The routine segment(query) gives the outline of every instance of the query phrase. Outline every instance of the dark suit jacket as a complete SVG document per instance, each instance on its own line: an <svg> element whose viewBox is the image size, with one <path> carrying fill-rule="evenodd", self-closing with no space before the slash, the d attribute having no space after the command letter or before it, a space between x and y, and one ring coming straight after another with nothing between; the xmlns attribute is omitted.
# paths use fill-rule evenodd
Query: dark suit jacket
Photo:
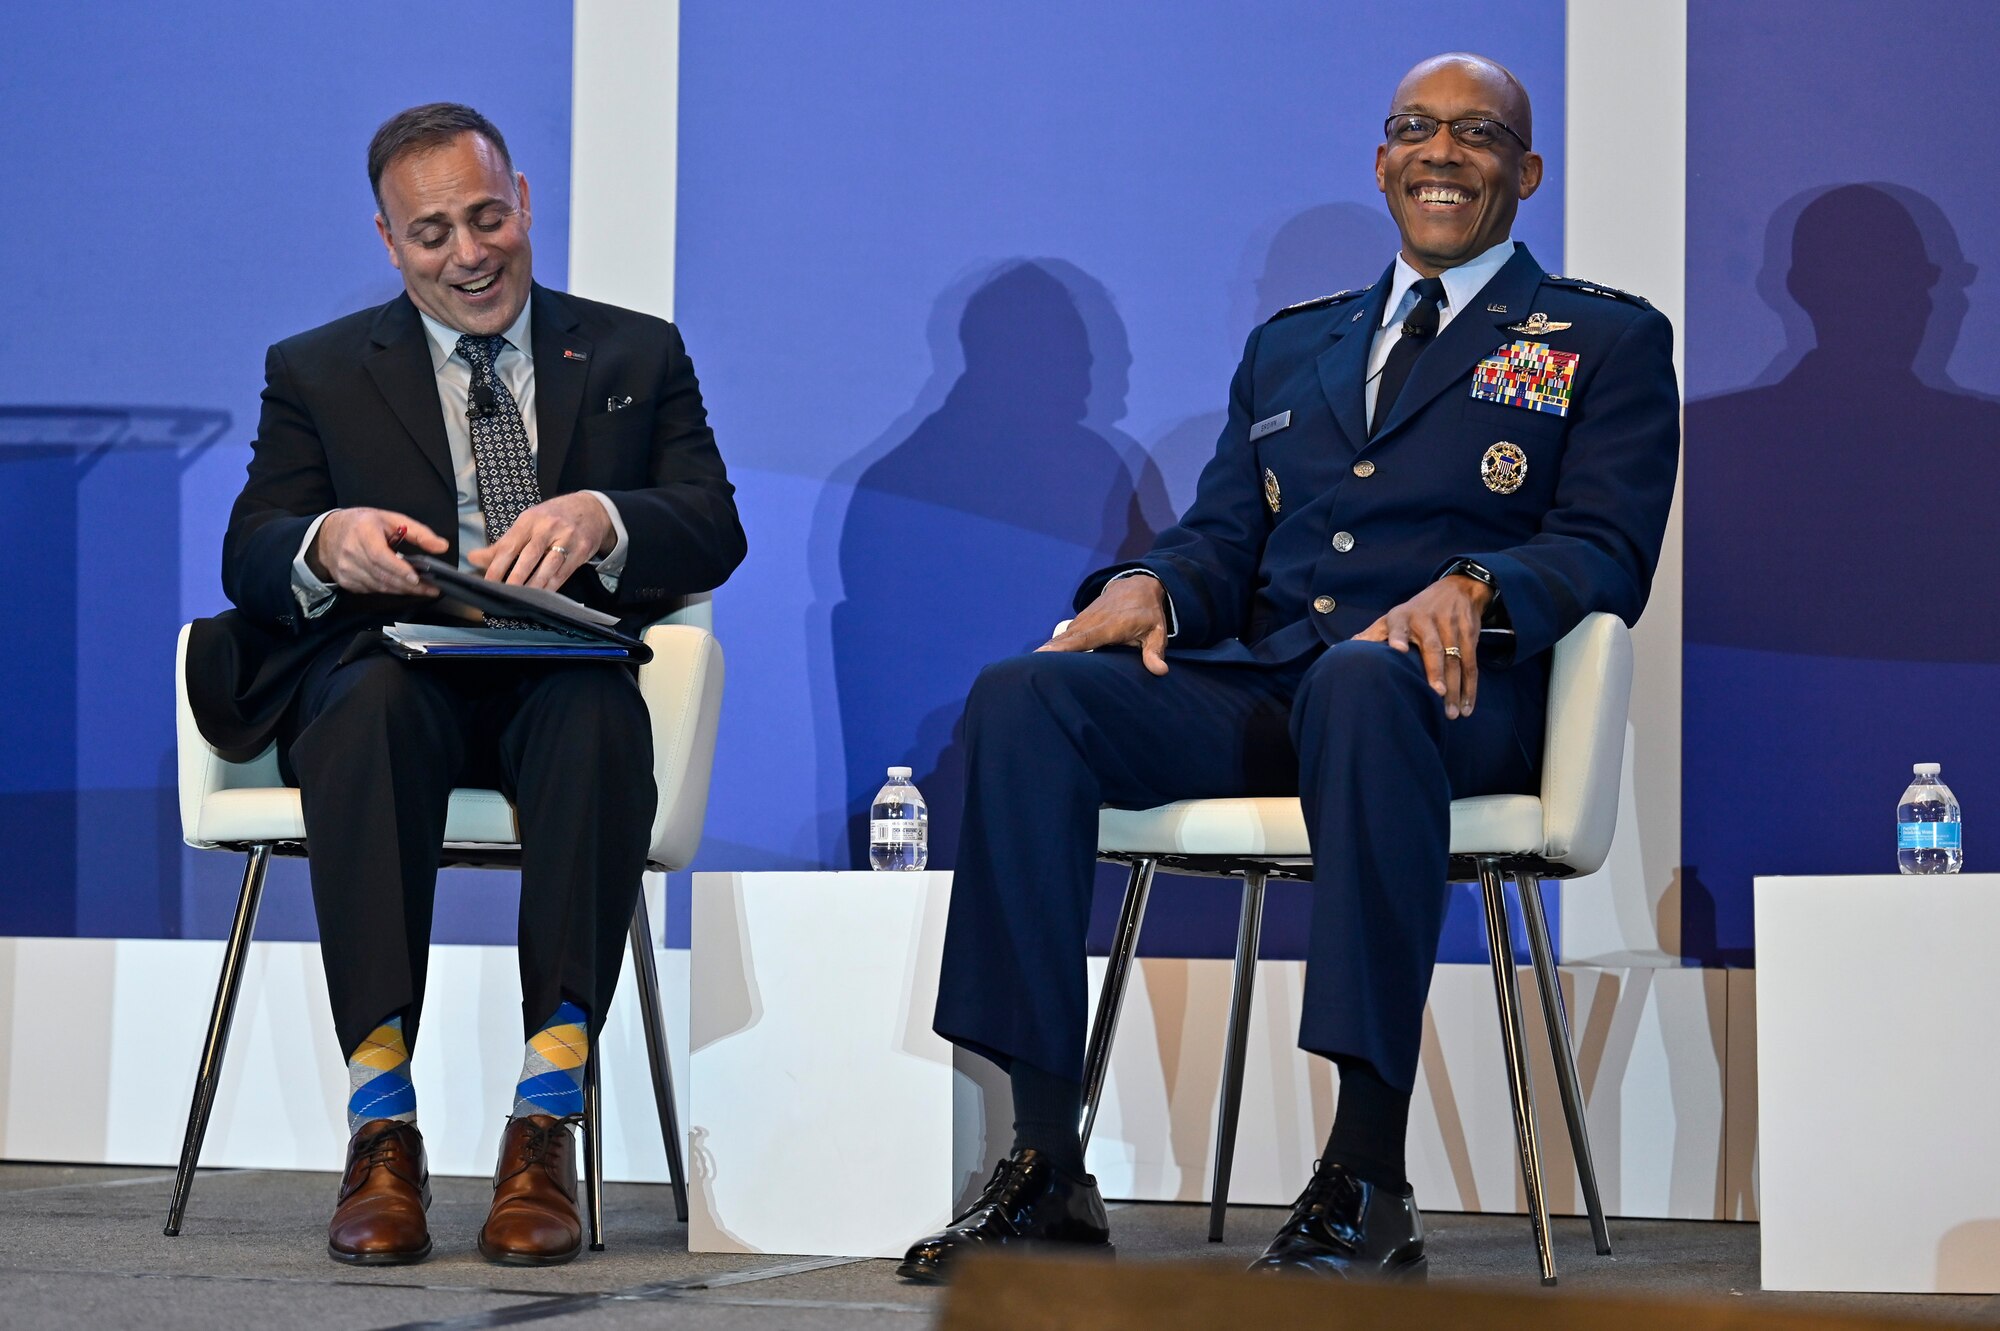
<svg viewBox="0 0 2000 1331"><path fill-rule="evenodd" d="M1169 653L1187 659L1280 663L1353 636L1437 577L1456 558L1468 556L1492 571L1515 636L1509 649L1481 655L1496 665L1538 657L1591 612L1605 610L1633 623L1646 602L1674 490L1681 435L1670 322L1639 298L1546 274L1518 243L1513 256L1416 362L1382 430L1368 437L1364 393L1370 349L1394 271L1368 289L1285 311L1253 332L1232 385L1227 423L1187 514L1141 560L1098 571L1078 591L1079 610L1119 571L1140 566L1161 577L1179 623ZM1566 415L1474 397L1478 362L1521 340L1578 356ZM1515 445L1528 460L1518 489L1501 494L1482 481L1481 461L1501 441ZM1288 411L1290 424L1250 440L1253 425ZM1509 331L1538 313L1561 328L1542 332Z"/></svg>
<svg viewBox="0 0 2000 1331"><path fill-rule="evenodd" d="M306 620L292 591L292 563L313 517L335 507L379 507L408 514L454 544L444 558L456 562L458 522L454 474L429 346L419 314L405 294L279 343L268 352L261 418L245 485L232 510L223 551L223 585L236 610L194 625L187 671L191 706L205 737L232 759L254 756L278 730L306 669L322 652L345 650L359 631L433 612L433 601L342 593L322 617ZM561 590L616 615L631 629L655 619L684 596L718 587L744 557L745 539L692 367L676 327L664 320L535 286L532 303L538 469L544 496L590 489L604 491L617 506L631 542L616 594L606 591L593 568L579 567ZM628 397L631 405L607 411L607 400Z"/></svg>

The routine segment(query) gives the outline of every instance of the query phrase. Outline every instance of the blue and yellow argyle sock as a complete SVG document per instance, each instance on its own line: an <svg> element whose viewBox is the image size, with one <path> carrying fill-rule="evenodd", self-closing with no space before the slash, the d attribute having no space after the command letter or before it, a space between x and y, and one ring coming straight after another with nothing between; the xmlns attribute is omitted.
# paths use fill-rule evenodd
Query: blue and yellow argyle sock
<svg viewBox="0 0 2000 1331"><path fill-rule="evenodd" d="M413 1123L416 1119L416 1099L409 1068L409 1055L402 1024L400 1014L378 1025L348 1057L350 1092L347 1117L350 1134L358 1130L362 1124L379 1118Z"/></svg>
<svg viewBox="0 0 2000 1331"><path fill-rule="evenodd" d="M589 1053L588 1015L575 1004L565 1001L541 1028L528 1039L513 1111L514 1117L541 1114L562 1118L583 1113L585 1067Z"/></svg>

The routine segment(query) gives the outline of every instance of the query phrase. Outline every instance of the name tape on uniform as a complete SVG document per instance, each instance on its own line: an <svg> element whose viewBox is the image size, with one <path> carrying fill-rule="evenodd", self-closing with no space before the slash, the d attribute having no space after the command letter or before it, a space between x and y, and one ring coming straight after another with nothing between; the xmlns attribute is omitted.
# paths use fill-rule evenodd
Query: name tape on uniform
<svg viewBox="0 0 2000 1331"><path fill-rule="evenodd" d="M1256 423L1250 429L1248 439L1253 442L1265 436L1288 427L1291 422L1292 413L1290 409Z"/></svg>

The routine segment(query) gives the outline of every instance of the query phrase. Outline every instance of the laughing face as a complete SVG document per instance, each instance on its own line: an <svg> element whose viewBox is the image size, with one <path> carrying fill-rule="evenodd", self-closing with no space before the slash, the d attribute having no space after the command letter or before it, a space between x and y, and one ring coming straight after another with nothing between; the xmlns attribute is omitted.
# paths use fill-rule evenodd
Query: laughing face
<svg viewBox="0 0 2000 1331"><path fill-rule="evenodd" d="M1377 149L1376 178L1401 235L1403 258L1416 270L1429 277L1474 258L1508 237L1520 202L1534 193L1542 178L1542 159L1524 145L1532 140L1531 113L1525 92L1506 69L1478 57L1442 56L1418 65L1399 84L1390 112L1427 116L1441 122L1428 140L1412 144L1393 139ZM1469 147L1453 136L1448 122L1469 118L1495 120L1512 132L1493 135L1491 144Z"/></svg>
<svg viewBox="0 0 2000 1331"><path fill-rule="evenodd" d="M394 265L401 271L407 292L418 309L463 334L490 335L504 332L522 312L531 288L531 265L529 189L524 176L510 172L499 152L480 134L467 131L438 147L408 151L389 162L380 179L382 210L375 220Z"/></svg>

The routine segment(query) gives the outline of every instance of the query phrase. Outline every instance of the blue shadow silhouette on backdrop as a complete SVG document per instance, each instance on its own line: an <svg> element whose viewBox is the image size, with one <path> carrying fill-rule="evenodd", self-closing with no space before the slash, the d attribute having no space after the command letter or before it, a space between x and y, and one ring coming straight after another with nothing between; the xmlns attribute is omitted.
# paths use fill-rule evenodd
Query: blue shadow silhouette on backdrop
<svg viewBox="0 0 2000 1331"><path fill-rule="evenodd" d="M1072 264L1037 258L984 267L940 297L930 326L937 369L914 409L838 475L828 493L847 498L821 504L816 550L837 524L840 587L825 615L845 780L840 819L829 840L846 864L866 865L868 804L889 764L909 765L931 808L931 867L953 867L964 792L960 722L964 696L983 665L1042 642L1084 573L1147 549L1155 529L1177 516L1165 466L1193 474L1212 453L1225 413L1205 413L1168 428L1149 451L1120 429L1131 353L1110 293ZM1395 251L1395 230L1379 209L1332 203L1296 215L1253 243L1235 304L1254 322L1286 304L1335 289L1328 273L1370 282ZM1226 956L1233 942L1235 895L1210 883L1162 878L1143 947L1147 955ZM1278 884L1270 897L1265 956L1302 956L1310 912L1310 888ZM1454 900L1440 954L1445 961L1482 960L1486 950L1478 903L1461 889ZM1113 924L1122 874L1103 870L1093 916L1092 946L1102 948Z"/></svg>
<svg viewBox="0 0 2000 1331"><path fill-rule="evenodd" d="M1149 467L1134 476L1135 442L1115 427L1124 414L1130 350L1111 298L1095 280L1066 262L1042 259L1005 263L978 277L958 312L956 333L963 367L938 406L862 466L842 521L838 560L842 596L830 614L831 654L847 763L846 804L849 863L866 865L867 807L889 764L909 765L931 808L931 865L948 869L954 861L964 781L957 726L964 697L981 666L1042 642L1082 577L1097 566L1144 551L1153 534L1142 510L1141 486L1158 487Z"/></svg>
<svg viewBox="0 0 2000 1331"><path fill-rule="evenodd" d="M1750 388L1691 403L1686 412L1686 531L1683 954L1707 965L1751 962L1751 878L1757 874L1893 872L1892 809L1912 761L1938 761L1967 807L1995 807L2000 781L1987 769L2000 743L2000 720L1988 703L2000 685L2000 625L1991 617L1994 495L2000 494L2000 404L1953 383L1945 368L1960 340L1973 276L1952 223L1928 196L1892 183L1853 183L1801 192L1772 215L1757 289L1783 320L1787 344Z"/></svg>

